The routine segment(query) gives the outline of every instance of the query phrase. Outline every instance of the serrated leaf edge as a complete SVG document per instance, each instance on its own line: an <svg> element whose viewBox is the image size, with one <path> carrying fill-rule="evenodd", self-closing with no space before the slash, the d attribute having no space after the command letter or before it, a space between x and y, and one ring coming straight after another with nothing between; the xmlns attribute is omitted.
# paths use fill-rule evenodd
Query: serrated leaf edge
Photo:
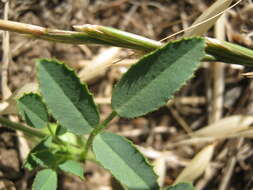
<svg viewBox="0 0 253 190"><path fill-rule="evenodd" d="M64 170L61 168L60 169L61 164L59 164L58 167L62 172L68 173L76 176L82 179L83 181L85 179L84 176L76 175L75 173ZM79 164L80 164L80 163L74 160L67 160L64 162L70 161L74 161ZM63 163L62 162L62 164L63 164ZM82 169L83 169L83 168L82 167ZM84 170L83 171L84 173Z"/></svg>
<svg viewBox="0 0 253 190"><path fill-rule="evenodd" d="M49 119L49 112L45 102L44 101L41 94L38 92L26 92L28 93L24 93L19 97L15 98L15 99L17 103L18 110L18 114L21 116L24 121L25 121L25 120L22 115L18 105L19 103L18 101L23 98L25 97L23 96L32 95L37 95L40 99L43 104L44 104L46 111L48 119ZM48 123L50 123L49 121ZM26 124L28 124L27 122Z"/></svg>
<svg viewBox="0 0 253 190"><path fill-rule="evenodd" d="M35 185L35 181L39 172L44 171L44 170L50 170L52 171L55 172L54 174L56 174L56 178L57 178L57 172L51 169L43 169L43 170L39 171L36 175L32 185L32 190L35 190L34 184ZM56 189L57 189L57 183L56 183ZM53 173L52 174L53 174Z"/></svg>
<svg viewBox="0 0 253 190"><path fill-rule="evenodd" d="M158 179L158 175L156 173L155 174L154 167L148 160L140 151L135 145L133 142L122 136L118 135L119 136L127 142L144 158L144 162L150 167L153 172L155 179L156 177L156 183ZM109 168L104 167L102 163L96 159L96 160L104 169L108 171L121 183L126 186L128 186L123 183L115 176L113 174ZM109 133L111 132L103 132L100 134L105 133ZM112 133L111 134L117 135L118 134ZM158 182L157 185L159 188ZM93 145L92 148L93 150ZM96 153L95 156L96 158ZM145 180L144 181L145 183Z"/></svg>
<svg viewBox="0 0 253 190"><path fill-rule="evenodd" d="M98 106L95 102L94 99L94 95L89 91L88 86L87 84L81 81L77 74L73 69L63 62L56 59L37 59L36 62L36 73L40 72L39 71L39 65L38 63L42 61L53 62L57 64L62 65L75 77L76 77L78 81L84 90L86 90L88 94L91 98L91 100L93 104L95 107L96 113L98 117L98 123L97 121L96 125L91 125L85 117L85 119L89 124L91 127L95 127L100 121L100 115L99 111ZM52 109L48 108L47 104L45 104L47 108L49 114L50 113L53 117L54 115L51 110ZM37 80L38 80L39 86L39 90L41 93L40 86L40 81L38 77L38 75L36 75ZM60 124L60 120L59 122L54 116L54 118L56 121L56 123ZM73 131L67 128L67 129L69 132L73 132ZM42 98L44 101L43 95Z"/></svg>
<svg viewBox="0 0 253 190"><path fill-rule="evenodd" d="M131 68L136 66L138 63L144 59L148 58L147 57L152 55L169 45L172 44L186 40L197 39L195 40L200 40L204 42L205 42L205 39L202 37L191 37L189 38L182 38L178 40L171 41L160 48L151 52L146 55L145 55L136 63L131 66ZM112 106L113 109L117 114L118 115L124 118L128 118L131 119L139 117L145 115L154 111L160 108L165 105L170 100L174 98L174 95L172 95L168 98L164 98L164 103L162 103L156 107L151 111L144 112L142 115L140 115L132 117L121 116L117 110L119 110L120 109L115 109L114 106ZM190 76L175 90L173 94L177 93L181 88L187 84L187 82L195 76L195 72L198 68L201 62L201 60L200 58L198 65L193 71L191 76ZM114 95L113 94L115 90L119 84L119 81L115 86L112 92L112 95ZM205 49L203 47L203 53L205 53ZM121 77L120 81L122 78L127 72ZM111 100L112 103L112 101L113 96L112 96ZM110 104L112 105L114 104Z"/></svg>
<svg viewBox="0 0 253 190"><path fill-rule="evenodd" d="M27 162L27 158L28 160L29 156L33 156L32 155L35 151L34 150L39 144L46 141L50 138L51 138L51 136L47 136L42 139L41 140L41 141L34 146L29 153L25 159L23 164L22 167L25 168L30 169L26 167L25 166Z"/></svg>

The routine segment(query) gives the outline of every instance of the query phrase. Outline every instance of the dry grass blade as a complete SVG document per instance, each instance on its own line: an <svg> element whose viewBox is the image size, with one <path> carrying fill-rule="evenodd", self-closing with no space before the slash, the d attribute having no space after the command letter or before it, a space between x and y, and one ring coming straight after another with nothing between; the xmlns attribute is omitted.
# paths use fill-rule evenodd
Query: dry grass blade
<svg viewBox="0 0 253 190"><path fill-rule="evenodd" d="M198 17L192 25L197 25L201 23L204 23L200 25L189 30L185 32L184 37L197 36L202 35L205 33L212 27L222 14L219 13L221 13L229 7L233 0L217 0L213 5L206 10L203 14ZM208 18L212 18L207 22L204 21L208 19L210 19Z"/></svg>
<svg viewBox="0 0 253 190"><path fill-rule="evenodd" d="M251 116L235 115L220 120L214 123L196 131L190 134L190 138L184 139L177 142L172 143L168 144L167 148L172 148L176 146L190 145L195 144L200 144L214 142L216 139L231 138L243 137L248 138L253 138L253 129L249 128L251 123L253 123L253 117Z"/></svg>
<svg viewBox="0 0 253 190"><path fill-rule="evenodd" d="M227 160L227 165L223 173L220 185L219 186L218 190L225 190L229 189L230 184L232 176L234 175L235 171L235 167L238 160L238 156L239 155L235 154ZM233 151L238 151L242 146L244 142L244 139L242 138L238 139L234 140L236 141L231 141L232 147L230 148L232 152Z"/></svg>
<svg viewBox="0 0 253 190"><path fill-rule="evenodd" d="M217 121L222 117L223 113L223 104L224 84L224 67L223 63L217 62L213 62L215 63L210 63L209 66L211 70L211 76L206 80L209 80L212 85L211 92L211 99L210 104L211 102L210 108L209 123L213 123ZM225 29L226 17L226 13L224 13L218 20L215 25L215 35L217 39L221 40L225 40Z"/></svg>
<svg viewBox="0 0 253 190"><path fill-rule="evenodd" d="M232 1L230 0L218 0L216 3L207 10L210 10L211 8L210 15L214 15L209 17L206 15L202 15L189 27L185 29L179 31L175 33L160 40L160 42L162 42L180 34L184 32L185 32L184 38L185 37L189 37L193 35L194 36L201 35L203 34L216 22L209 22L213 20L213 19L217 19L215 21L222 15L225 11L234 7L242 1L242 0L237 1L236 3L226 9L224 9L224 3L227 3L227 1ZM223 11L216 13L218 14L213 14L212 11L215 11L211 9L220 10L224 10ZM197 31L200 29L197 27L204 25L203 29L205 29L205 31L203 30ZM209 26L204 24L206 23L210 23L210 24L209 28L206 26ZM203 14L206 14L210 11L207 11ZM188 31L192 31L193 32L188 32ZM207 19L202 19L205 18ZM202 20L201 22L199 21ZM214 8L212 8L213 6ZM198 19L198 23L197 21ZM214 6L215 4L215 7ZM220 8L221 7L223 8Z"/></svg>
<svg viewBox="0 0 253 190"><path fill-rule="evenodd" d="M215 138L211 137L193 137L193 138L181 140L173 143L169 143L166 147L169 149L171 149L175 147L187 145L196 145L205 144L209 144L214 142Z"/></svg>
<svg viewBox="0 0 253 190"><path fill-rule="evenodd" d="M253 78L253 72L246 72L248 73L243 73L242 76L249 78Z"/></svg>
<svg viewBox="0 0 253 190"><path fill-rule="evenodd" d="M203 174L207 167L208 167L214 152L215 145L213 144L207 146L203 149L193 158L189 164L180 174L175 181L174 184L176 184L180 182L192 182Z"/></svg>
<svg viewBox="0 0 253 190"><path fill-rule="evenodd" d="M247 130L241 131L239 132L230 136L231 137L242 137L249 138L253 138L253 129L251 128L249 129L245 129Z"/></svg>
<svg viewBox="0 0 253 190"><path fill-rule="evenodd" d="M117 58L118 54L119 54L120 48L113 47L103 51L91 61L90 62L87 66L82 69L78 74L81 79L81 81L89 82L90 80L95 79L95 78L105 74L105 72L109 66L113 63L113 60Z"/></svg>
<svg viewBox="0 0 253 190"><path fill-rule="evenodd" d="M159 157L161 158L156 159L154 163L153 162L154 168L154 169L156 173L158 176L158 182L159 186L163 186L166 174L166 158L165 160L164 156Z"/></svg>
<svg viewBox="0 0 253 190"><path fill-rule="evenodd" d="M249 125L253 122L253 117L251 116L235 115L223 119L216 122L201 129L196 131L191 134L192 137L213 137L217 138L222 137L228 137L239 132L240 131L247 129L248 129Z"/></svg>
<svg viewBox="0 0 253 190"><path fill-rule="evenodd" d="M2 45L3 51L2 64L3 62L1 69L1 83L2 97L3 95L2 99L5 100L11 95L11 92L8 86L8 70L10 59L10 36L8 31L4 31L3 34L3 41ZM5 2L4 3L4 20L8 20L9 2L7 1Z"/></svg>

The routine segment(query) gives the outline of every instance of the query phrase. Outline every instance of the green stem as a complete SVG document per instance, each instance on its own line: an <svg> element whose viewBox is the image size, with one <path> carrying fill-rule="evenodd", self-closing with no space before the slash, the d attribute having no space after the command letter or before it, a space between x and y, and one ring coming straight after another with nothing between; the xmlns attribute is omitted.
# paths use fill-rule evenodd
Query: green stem
<svg viewBox="0 0 253 190"><path fill-rule="evenodd" d="M234 44L224 41L206 37L205 39L206 41L206 53L213 55L214 59L218 61L229 63L233 63L242 65L253 66L253 51L250 49Z"/></svg>
<svg viewBox="0 0 253 190"><path fill-rule="evenodd" d="M123 31L110 27L95 25L86 24L86 25L73 26L76 31L83 32L94 38L102 40L107 42L112 45L122 47L138 50L146 52L149 52L159 48L163 45L161 42L150 39L142 36L127 32Z"/></svg>
<svg viewBox="0 0 253 190"><path fill-rule="evenodd" d="M48 130L50 134L53 138L54 141L59 144L63 146L64 147L68 146L68 143L66 143L63 141L56 135L55 134L52 130L50 126L51 125L47 125Z"/></svg>
<svg viewBox="0 0 253 190"><path fill-rule="evenodd" d="M101 124L97 125L97 127L95 127L89 136L86 144L85 149L83 153L83 155L84 161L85 161L89 150L91 146L93 141L97 134L99 134L108 124L117 114L114 110Z"/></svg>
<svg viewBox="0 0 253 190"><path fill-rule="evenodd" d="M47 128L51 136L54 137L55 136L54 133L51 128L49 124L48 123Z"/></svg>
<svg viewBox="0 0 253 190"><path fill-rule="evenodd" d="M5 125L5 126L10 128L14 130L18 130L23 132L32 136L35 136L40 138L44 138L46 135L46 134L41 132L36 129L28 127L18 123L13 122L5 118L0 116L0 123Z"/></svg>
<svg viewBox="0 0 253 190"><path fill-rule="evenodd" d="M70 31L45 28L39 26L4 20L0 20L0 29L10 31L17 32L23 34L27 34L32 37L49 41L65 43L74 44L98 44L121 47L126 48L137 50L142 52L147 53L154 50L159 48L164 45L161 42L149 39L142 36L123 31L108 27L93 25L74 26L75 31ZM227 42L205 37L206 45L206 51L207 55L203 59L202 61L218 61L236 64L253 66L253 50L237 45Z"/></svg>

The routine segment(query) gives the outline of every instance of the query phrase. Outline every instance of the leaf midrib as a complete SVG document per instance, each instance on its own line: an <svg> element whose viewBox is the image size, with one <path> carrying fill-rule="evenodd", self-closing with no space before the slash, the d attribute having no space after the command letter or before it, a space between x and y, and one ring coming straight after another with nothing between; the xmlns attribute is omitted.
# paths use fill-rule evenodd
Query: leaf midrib
<svg viewBox="0 0 253 190"><path fill-rule="evenodd" d="M54 176L54 173L53 172L50 172L50 175L48 176L47 181L49 181L51 176ZM47 185L45 182L44 185L42 186L42 190L44 189L44 187L46 187ZM43 186L45 186L43 187ZM48 179L49 179L49 180ZM46 189L45 189L46 190Z"/></svg>
<svg viewBox="0 0 253 190"><path fill-rule="evenodd" d="M129 171L133 171L132 173L136 174L147 187L150 188L149 184L148 184L144 178L136 172L135 173L135 168L132 168L131 163L130 165L123 159L125 158L123 158L115 151L114 150L114 149L110 147L107 143L105 143L111 152L114 153L116 152L118 154L114 154L121 159L119 160L122 160L123 162L124 163L129 166L131 167L128 167L132 169ZM100 136L100 137L103 142L107 142L105 141L103 141L105 140ZM144 161L146 162L145 159Z"/></svg>
<svg viewBox="0 0 253 190"><path fill-rule="evenodd" d="M49 77L50 77L51 81L52 79L56 85L57 89L63 94L64 98L65 99L69 100L69 99L64 90L61 88L63 86L60 84L56 82L58 81L55 81L53 76L52 76L50 72L48 72L47 67L43 67L46 72L47 72ZM92 127L92 126L86 118L85 115L83 115L81 111L77 108L76 108L75 104L71 101L69 101L72 106L74 109L74 110L78 110L77 111L82 117L85 122L85 124L86 122L91 129ZM80 85L82 86L81 83Z"/></svg>
<svg viewBox="0 0 253 190"><path fill-rule="evenodd" d="M133 100L134 99L140 95L137 94L141 94L150 84L159 79L159 77L153 77L155 78L151 79L149 83L146 83L140 91L135 91L137 92L126 101L124 102L126 103L120 104L122 105L118 108L118 112L120 112L122 107L128 106ZM175 59L174 62L179 61L179 60L184 58L181 58L185 56L185 54L186 54L194 48L192 48L188 50L182 55L184 56L180 56L179 59ZM164 70L160 72L159 71L159 75L160 75L166 72L168 68L169 69L171 66L171 65Z"/></svg>
<svg viewBox="0 0 253 190"><path fill-rule="evenodd" d="M50 171L50 175L47 177L47 180L45 180L47 183L43 183L43 185L42 185L40 190L46 190L48 189L44 189L48 184L48 180L49 182L48 178L49 180L50 178L51 177L55 175L54 171L50 170L47 171ZM32 189L35 190L35 187ZM45 171L45 170L44 169L44 171ZM42 170L42 172L43 172L43 171Z"/></svg>
<svg viewBox="0 0 253 190"><path fill-rule="evenodd" d="M40 119L44 122L46 123L48 122L43 119L45 118L42 118L42 116L35 113L34 110L30 109L30 107L25 104L22 103L22 105L30 111L33 115L34 116L35 116ZM21 103L21 102L20 101L20 103Z"/></svg>

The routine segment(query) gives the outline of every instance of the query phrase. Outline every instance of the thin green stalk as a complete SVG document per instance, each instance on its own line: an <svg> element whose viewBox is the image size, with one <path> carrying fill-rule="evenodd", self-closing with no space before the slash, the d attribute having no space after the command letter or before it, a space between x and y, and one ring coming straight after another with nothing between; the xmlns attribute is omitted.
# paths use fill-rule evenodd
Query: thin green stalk
<svg viewBox="0 0 253 190"><path fill-rule="evenodd" d="M233 63L242 65L253 66L253 50L234 44L224 41L206 37L205 39L206 41L206 53L213 55L214 58L218 61L229 63Z"/></svg>
<svg viewBox="0 0 253 190"><path fill-rule="evenodd" d="M51 136L54 137L55 136L54 133L51 128L50 125L47 125L47 128Z"/></svg>
<svg viewBox="0 0 253 190"><path fill-rule="evenodd" d="M50 125L47 125L48 130L50 134L53 138L55 142L63 146L64 147L65 147L69 145L63 141L56 135L55 134L51 128Z"/></svg>
<svg viewBox="0 0 253 190"><path fill-rule="evenodd" d="M114 110L103 122L95 127L89 136L85 146L85 151L84 149L83 155L84 161L85 161L89 150L91 146L93 141L97 134L99 134L108 124L117 114Z"/></svg>
<svg viewBox="0 0 253 190"><path fill-rule="evenodd" d="M97 39L99 39L105 41L112 44L112 45L129 48L132 49L140 50L145 52L149 52L161 47L163 45L161 42L150 39L142 36L127 32L119 30L114 28L97 25L93 25L87 24L86 25L82 25L74 26L73 27L76 31L83 32Z"/></svg>
<svg viewBox="0 0 253 190"><path fill-rule="evenodd" d="M41 132L36 129L28 127L18 123L14 122L11 121L5 118L0 116L0 123L14 130L18 130L23 132L29 135L38 137L39 138L43 138L47 135L45 133Z"/></svg>

